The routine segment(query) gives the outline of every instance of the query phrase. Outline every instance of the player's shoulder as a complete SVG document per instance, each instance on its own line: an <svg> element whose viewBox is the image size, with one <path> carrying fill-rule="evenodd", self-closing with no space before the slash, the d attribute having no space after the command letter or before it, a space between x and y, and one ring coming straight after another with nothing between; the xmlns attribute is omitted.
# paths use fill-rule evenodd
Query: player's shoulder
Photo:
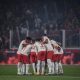
<svg viewBox="0 0 80 80"><path fill-rule="evenodd" d="M55 40L51 40L51 43L56 43L56 41Z"/></svg>
<svg viewBox="0 0 80 80"><path fill-rule="evenodd" d="M23 40L19 43L25 43L25 40Z"/></svg>
<svg viewBox="0 0 80 80"><path fill-rule="evenodd" d="M32 46L32 44L28 44L27 46Z"/></svg>
<svg viewBox="0 0 80 80"><path fill-rule="evenodd" d="M40 43L36 41L35 44L36 45L38 45Z"/></svg>
<svg viewBox="0 0 80 80"><path fill-rule="evenodd" d="M29 49L33 47L32 46L31 44L28 44L25 49Z"/></svg>

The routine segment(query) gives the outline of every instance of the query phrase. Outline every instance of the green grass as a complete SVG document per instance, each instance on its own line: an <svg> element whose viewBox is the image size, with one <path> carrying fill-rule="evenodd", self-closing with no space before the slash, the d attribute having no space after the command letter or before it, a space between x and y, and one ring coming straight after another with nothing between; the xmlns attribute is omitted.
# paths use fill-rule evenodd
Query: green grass
<svg viewBox="0 0 80 80"><path fill-rule="evenodd" d="M80 65L65 65L63 66L64 70L64 75L62 76L37 76L33 75L29 76L19 76L15 73L17 73L17 70L16 65L0 65L0 80L80 80ZM31 71L32 71L32 70L30 67Z"/></svg>

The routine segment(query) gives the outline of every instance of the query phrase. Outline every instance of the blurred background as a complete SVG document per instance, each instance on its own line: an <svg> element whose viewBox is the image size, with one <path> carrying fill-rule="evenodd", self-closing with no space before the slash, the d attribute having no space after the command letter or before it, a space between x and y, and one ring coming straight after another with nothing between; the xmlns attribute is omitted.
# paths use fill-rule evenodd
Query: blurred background
<svg viewBox="0 0 80 80"><path fill-rule="evenodd" d="M79 0L0 0L0 64L17 64L17 60L18 61L16 56L16 52L20 42L22 40L26 37L24 36L29 36L33 38L36 38L43 35L43 34L47 34L47 36L61 43L64 50L64 55L62 61L63 64L80 64L80 5Z"/></svg>

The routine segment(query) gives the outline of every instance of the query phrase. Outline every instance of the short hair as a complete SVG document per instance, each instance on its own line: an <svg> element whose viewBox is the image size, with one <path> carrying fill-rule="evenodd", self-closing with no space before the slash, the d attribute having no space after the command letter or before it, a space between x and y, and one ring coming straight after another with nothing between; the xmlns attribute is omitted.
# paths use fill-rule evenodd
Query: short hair
<svg viewBox="0 0 80 80"><path fill-rule="evenodd" d="M32 43L35 43L35 39L32 39Z"/></svg>
<svg viewBox="0 0 80 80"><path fill-rule="evenodd" d="M28 40L32 40L32 38L31 37L27 37L24 39Z"/></svg>
<svg viewBox="0 0 80 80"><path fill-rule="evenodd" d="M47 36L47 34L43 34L43 36Z"/></svg>

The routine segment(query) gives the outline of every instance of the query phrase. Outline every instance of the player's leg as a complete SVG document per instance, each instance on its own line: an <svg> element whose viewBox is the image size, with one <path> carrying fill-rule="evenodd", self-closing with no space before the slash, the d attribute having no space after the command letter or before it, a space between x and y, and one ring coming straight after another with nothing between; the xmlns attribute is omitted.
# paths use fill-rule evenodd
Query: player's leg
<svg viewBox="0 0 80 80"><path fill-rule="evenodd" d="M52 64L51 59L47 59L48 71L49 69L48 74L51 74L52 70Z"/></svg>
<svg viewBox="0 0 80 80"><path fill-rule="evenodd" d="M52 74L55 74L54 69L54 62L52 62Z"/></svg>
<svg viewBox="0 0 80 80"><path fill-rule="evenodd" d="M30 62L31 62L34 73L35 75L36 73L36 53L31 53L30 58Z"/></svg>
<svg viewBox="0 0 80 80"><path fill-rule="evenodd" d="M48 71L49 69L48 74L52 74L52 61L53 51L48 51L47 55L47 59Z"/></svg>
<svg viewBox="0 0 80 80"><path fill-rule="evenodd" d="M55 62L55 68L54 66L55 72L55 74L58 74L58 61Z"/></svg>
<svg viewBox="0 0 80 80"><path fill-rule="evenodd" d="M63 74L63 69L61 61L63 55L62 54L58 54L58 62L59 74Z"/></svg>
<svg viewBox="0 0 80 80"><path fill-rule="evenodd" d="M58 74L58 54L54 54L54 62L55 60L54 66L54 70L55 74Z"/></svg>
<svg viewBox="0 0 80 80"><path fill-rule="evenodd" d="M26 74L29 74L29 64L26 64Z"/></svg>
<svg viewBox="0 0 80 80"><path fill-rule="evenodd" d="M24 67L25 65L24 71L25 69L25 74L30 74L29 71L29 64L30 66L29 61L29 56L25 55L24 56L23 63L25 64Z"/></svg>
<svg viewBox="0 0 80 80"><path fill-rule="evenodd" d="M60 60L58 64L59 70L59 74L63 74L63 69L61 61Z"/></svg>
<svg viewBox="0 0 80 80"><path fill-rule="evenodd" d="M34 74L36 74L36 63L32 63L32 67L33 67Z"/></svg>
<svg viewBox="0 0 80 80"><path fill-rule="evenodd" d="M22 70L21 68L22 75L26 74L25 71L26 67L25 62L25 55L22 54Z"/></svg>
<svg viewBox="0 0 80 80"><path fill-rule="evenodd" d="M42 61L38 60L37 61L37 75L41 74L40 73L40 62Z"/></svg>
<svg viewBox="0 0 80 80"><path fill-rule="evenodd" d="M40 68L41 70L41 52L38 52L37 57L37 75L39 75L41 71Z"/></svg>
<svg viewBox="0 0 80 80"><path fill-rule="evenodd" d="M17 74L20 75L22 74L22 62L18 62L17 67Z"/></svg>
<svg viewBox="0 0 80 80"><path fill-rule="evenodd" d="M22 64L21 59L22 61L22 55L21 54L17 54L18 59L17 70L17 74L20 75L22 74Z"/></svg>
<svg viewBox="0 0 80 80"><path fill-rule="evenodd" d="M26 74L25 69L26 71L26 66L23 62L22 67L22 73L23 75Z"/></svg>
<svg viewBox="0 0 80 80"><path fill-rule="evenodd" d="M46 55L46 51L42 51L41 54L41 74L44 75L45 71L45 65Z"/></svg>
<svg viewBox="0 0 80 80"><path fill-rule="evenodd" d="M45 61L42 61L41 64L42 71L41 74L44 75L45 71Z"/></svg>
<svg viewBox="0 0 80 80"><path fill-rule="evenodd" d="M55 65L55 54L53 54L52 59L52 74L55 74L55 69L54 71L55 67L54 69Z"/></svg>

